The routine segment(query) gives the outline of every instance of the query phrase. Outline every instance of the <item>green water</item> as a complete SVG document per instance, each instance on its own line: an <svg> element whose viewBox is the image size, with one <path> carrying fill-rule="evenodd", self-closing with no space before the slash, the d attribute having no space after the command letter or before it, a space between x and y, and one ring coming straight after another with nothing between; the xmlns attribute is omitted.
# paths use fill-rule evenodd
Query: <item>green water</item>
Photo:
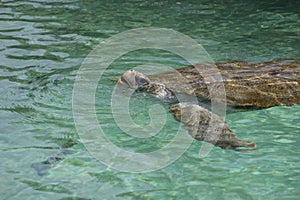
<svg viewBox="0 0 300 200"><path fill-rule="evenodd" d="M300 199L300 164L299 160L300 106L278 107L254 111L228 112L226 118L229 125L240 138L256 142L258 147L256 151L248 153L229 151L214 148L206 158L199 158L198 154L202 143L194 142L191 146L177 161L162 169L148 173L130 173L117 171L99 162L84 148L76 131L72 111L72 90L77 71L88 53L104 40L116 34L133 28L146 27L170 28L185 34L202 44L215 61L246 60L253 62L267 61L277 58L300 58L300 34L299 1L293 1L165 1L123 1L43 0L20 1L14 0L1 0L0 5L0 145L0 199ZM152 140L132 138L117 127L112 115L110 107L111 95L116 79L126 70L139 65L151 62L168 65L174 68L184 66L185 62L175 55L159 51L137 51L125 55L112 64L107 70L98 86L96 96L96 112L98 120L110 140L115 144L130 151L147 152L160 148L168 143L179 125L168 112L168 105L147 97L133 99L130 105L132 117L137 124L149 124L148 106L159 104L166 109L166 125ZM56 156L57 160L52 163L48 160Z"/></svg>

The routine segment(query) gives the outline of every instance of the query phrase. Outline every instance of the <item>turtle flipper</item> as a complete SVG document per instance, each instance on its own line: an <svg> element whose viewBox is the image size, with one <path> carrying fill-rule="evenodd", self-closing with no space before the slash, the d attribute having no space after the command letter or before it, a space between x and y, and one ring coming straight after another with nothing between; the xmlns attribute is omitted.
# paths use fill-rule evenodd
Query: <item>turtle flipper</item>
<svg viewBox="0 0 300 200"><path fill-rule="evenodd" d="M253 142L242 140L237 137L232 130L228 127L226 123L222 118L215 114L200 106L195 104L185 103L179 103L171 106L170 110L178 121L180 121L186 126L184 126L189 132L191 136L200 141L203 141L214 144L216 146L218 146L223 149L235 149L239 147L256 148L256 144Z"/></svg>

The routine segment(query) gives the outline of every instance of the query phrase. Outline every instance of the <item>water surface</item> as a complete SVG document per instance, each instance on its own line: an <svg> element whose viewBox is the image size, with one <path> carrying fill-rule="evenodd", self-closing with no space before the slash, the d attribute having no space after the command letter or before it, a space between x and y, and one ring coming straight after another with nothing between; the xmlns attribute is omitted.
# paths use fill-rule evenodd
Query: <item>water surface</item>
<svg viewBox="0 0 300 200"><path fill-rule="evenodd" d="M207 158L200 159L198 155L202 142L194 142L181 158L167 167L160 170L144 174L135 174L116 171L102 164L92 157L80 142L74 123L72 112L72 91L76 74L83 60L93 48L109 37L126 30L142 27L155 27L170 28L185 34L202 44L215 61L242 60L253 62L267 61L278 58L300 58L299 2L290 0L282 2L274 1L181 1L107 1L55 0L51 1L39 0L24 1L2 0L0 4L0 111L0 153L1 158L0 171L1 175L0 184L1 199L243 199L298 199L300 195L300 166L299 162L300 106L278 107L261 110L252 110L240 112L228 112L226 119L231 127L240 138L256 142L258 147L256 151L249 153L242 153L214 148ZM184 66L185 62L175 55L159 51L136 51L128 54L114 62L107 70L97 89L96 100L97 117L108 136L115 144L132 151L143 152L152 151L165 145L169 141L179 125L168 112L168 105L149 98L134 98L131 103L131 114L136 123L145 124L149 122L148 107L155 104L161 104L167 111L167 124L153 140L137 140L130 137L116 126L110 110L110 97L117 78L126 70L141 64L154 63L163 64L175 68Z"/></svg>

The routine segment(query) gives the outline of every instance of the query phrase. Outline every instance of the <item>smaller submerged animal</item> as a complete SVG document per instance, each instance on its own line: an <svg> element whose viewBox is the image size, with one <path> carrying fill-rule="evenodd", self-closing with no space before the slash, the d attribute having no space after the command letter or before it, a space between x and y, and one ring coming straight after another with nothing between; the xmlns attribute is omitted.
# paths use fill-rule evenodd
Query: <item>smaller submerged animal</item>
<svg viewBox="0 0 300 200"><path fill-rule="evenodd" d="M60 150L59 153L53 156L52 156L41 162L37 162L32 164L31 167L35 169L36 170L38 175L41 176L47 175L49 174L49 170L54 167L60 162L67 157L67 155L72 153L72 151L68 148L70 148L75 145L79 143L78 142L72 139L67 139L64 144L56 148L57 147L53 147L53 149L58 149Z"/></svg>
<svg viewBox="0 0 300 200"><path fill-rule="evenodd" d="M235 149L238 147L256 148L256 144L252 142L242 140L237 137L232 130L228 127L226 123L222 118L217 115L198 105L192 104L188 102L182 103L173 104L170 109L173 114L177 120L181 121L185 126L191 136L196 139L200 141L204 141L220 147L224 149ZM140 72L134 70L126 71L118 81L119 86L123 86L128 87L136 91L145 93L155 97L163 101L174 103L178 100L177 99L174 93L162 83L157 82L153 82L146 76Z"/></svg>

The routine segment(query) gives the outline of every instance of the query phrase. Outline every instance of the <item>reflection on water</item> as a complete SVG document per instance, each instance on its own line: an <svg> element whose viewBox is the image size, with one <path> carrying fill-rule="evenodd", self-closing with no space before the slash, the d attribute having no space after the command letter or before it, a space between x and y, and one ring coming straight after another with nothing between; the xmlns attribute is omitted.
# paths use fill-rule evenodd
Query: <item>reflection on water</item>
<svg viewBox="0 0 300 200"><path fill-rule="evenodd" d="M72 89L77 70L85 57L97 44L113 35L129 29L148 26L171 28L188 35L203 45L215 61L238 60L247 60L253 62L264 61L284 57L300 58L299 43L299 2L290 0L282 2L272 1L235 1L219 2L190 0L186 1L129 1L125 2L69 0L33 0L29 1L1 0L0 5L0 119L1 131L0 135L1 171L0 188L3 199L65 199L75 197L85 199L102 199L114 197L121 199L157 199L161 198L196 199L259 199L264 196L270 199L296 199L300 196L299 187L299 147L300 107L279 107L256 111L236 112L227 115L227 121L240 138L257 142L258 151L246 154L214 148L206 159L198 159L198 153L202 143L197 142L177 161L166 168L146 174L132 174L115 171L100 163L90 155L79 141L75 128L72 113ZM179 125L169 114L167 125L152 142L146 140L140 141L131 138L116 127L110 112L110 97L116 80L124 71L137 65L155 62L173 67L181 67L185 63L179 58L170 54L148 51L129 54L115 62L108 70L103 81L99 84L97 92L97 115L110 139L116 144L132 150L143 151L153 150L168 142L173 131ZM131 113L136 123L145 124L149 121L146 105L156 104L155 99L133 99ZM69 140L73 145L63 147ZM52 165L47 169L43 164ZM163 105L167 111L169 105Z"/></svg>

